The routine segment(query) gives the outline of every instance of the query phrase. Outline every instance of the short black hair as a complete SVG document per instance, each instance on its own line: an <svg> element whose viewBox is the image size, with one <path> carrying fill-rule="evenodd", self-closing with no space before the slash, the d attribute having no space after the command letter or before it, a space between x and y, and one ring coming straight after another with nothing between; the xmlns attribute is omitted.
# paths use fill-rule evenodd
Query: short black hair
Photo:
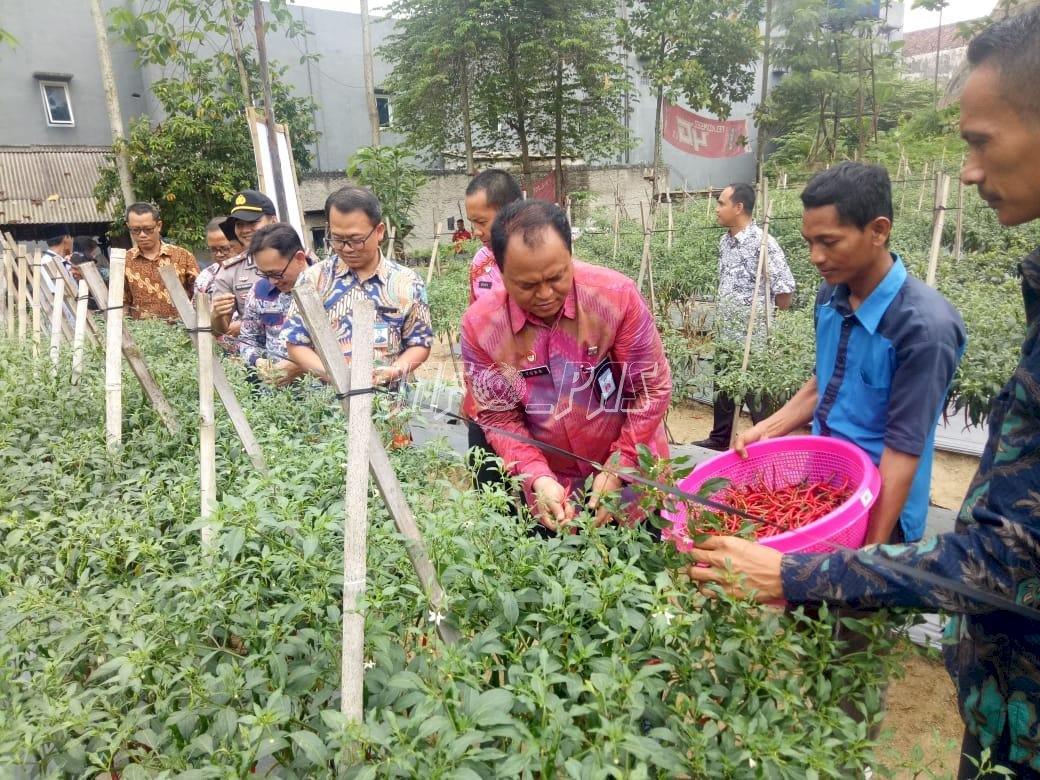
<svg viewBox="0 0 1040 780"><path fill-rule="evenodd" d="M302 240L294 227L287 223L275 223L259 228L252 236L248 250L249 255L254 256L260 251L267 249L274 249L284 258L291 257L300 251L304 251Z"/></svg>
<svg viewBox="0 0 1040 780"><path fill-rule="evenodd" d="M74 251L78 251L83 253L88 254L99 248L99 245L96 239L90 236L83 235L74 237L73 242L73 247Z"/></svg>
<svg viewBox="0 0 1040 780"><path fill-rule="evenodd" d="M743 204L744 212L749 215L753 214L754 207L757 199L755 189L751 184L744 182L735 182L727 186L732 189L731 202Z"/></svg>
<svg viewBox="0 0 1040 780"><path fill-rule="evenodd" d="M830 205L834 206L842 223L853 224L861 230L878 217L885 217L892 222L893 214L891 184L887 170L882 166L846 161L814 175L800 196L805 209L824 207Z"/></svg>
<svg viewBox="0 0 1040 780"><path fill-rule="evenodd" d="M52 247L57 246L63 243L66 237L70 237L68 233L66 233L61 235L48 237L45 241L48 247Z"/></svg>
<svg viewBox="0 0 1040 780"><path fill-rule="evenodd" d="M361 211L366 214L374 226L379 224L382 220L382 208L377 198L369 189L352 185L347 185L330 194L325 201L325 210L326 222L330 219L331 209L333 208L342 213L349 213L355 211Z"/></svg>
<svg viewBox="0 0 1040 780"><path fill-rule="evenodd" d="M1010 16L987 27L970 41L967 51L967 59L973 69L985 64L991 65L998 71L1000 87L1003 96L1009 103L1040 118L1040 91L1036 84L1037 75L1040 71L1040 8L1034 8L1026 12Z"/></svg>
<svg viewBox="0 0 1040 780"><path fill-rule="evenodd" d="M212 218L207 224L205 229L205 233L216 232L224 233L222 225L227 219L227 215L219 215Z"/></svg>
<svg viewBox="0 0 1040 780"><path fill-rule="evenodd" d="M477 174L469 183L465 191L466 196L474 195L479 192L484 192L487 205L492 208L499 209L508 204L523 199L523 193L517 181L508 173L499 169L488 169Z"/></svg>
<svg viewBox="0 0 1040 780"><path fill-rule="evenodd" d="M124 217L125 221L129 219L131 213L140 215L151 214L157 222L161 220L159 209L153 204L145 202L136 202L127 207Z"/></svg>
<svg viewBox="0 0 1040 780"><path fill-rule="evenodd" d="M553 202L537 199L528 199L509 203L498 212L491 228L491 246L497 265L501 271L504 267L505 253L510 237L519 233L527 246L535 246L545 228L552 228L560 236L569 253L572 247L570 226L565 211Z"/></svg>

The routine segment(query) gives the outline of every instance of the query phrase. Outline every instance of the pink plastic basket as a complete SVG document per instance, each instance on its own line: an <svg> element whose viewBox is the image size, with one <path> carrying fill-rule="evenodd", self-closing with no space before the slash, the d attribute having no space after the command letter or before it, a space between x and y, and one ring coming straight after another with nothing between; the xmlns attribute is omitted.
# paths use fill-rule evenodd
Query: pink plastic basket
<svg viewBox="0 0 1040 780"><path fill-rule="evenodd" d="M880 474L865 452L858 447L844 440L820 436L791 436L754 443L747 448L748 458L743 460L732 450L702 463L677 485L686 492L696 493L704 482L714 478L726 478L738 486L762 479L768 486L781 488L806 480L848 481L854 488L850 498L826 516L799 529L764 538L760 542L783 553L835 551L835 544L850 548L861 548L866 536L870 509L876 500L880 487ZM664 512L664 518L670 521L685 520L687 505L682 503L675 514Z"/></svg>

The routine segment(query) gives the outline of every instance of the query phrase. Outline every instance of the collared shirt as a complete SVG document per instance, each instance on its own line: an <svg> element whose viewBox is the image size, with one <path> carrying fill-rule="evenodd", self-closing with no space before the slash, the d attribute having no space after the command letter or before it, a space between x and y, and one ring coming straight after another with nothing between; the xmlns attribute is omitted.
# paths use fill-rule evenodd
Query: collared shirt
<svg viewBox="0 0 1040 780"><path fill-rule="evenodd" d="M168 264L173 266L182 285L189 297L194 295L194 283L199 274L199 268L194 256L184 248L163 242L155 259L144 258L135 246L126 253L124 302L129 305L129 315L136 319L153 317L176 321L179 315L159 274L159 266Z"/></svg>
<svg viewBox="0 0 1040 780"><path fill-rule="evenodd" d="M215 279L222 267L220 263L215 261L204 269L201 270L195 281L195 289L196 293L212 293Z"/></svg>
<svg viewBox="0 0 1040 780"><path fill-rule="evenodd" d="M41 256L41 262L45 265L51 262L60 262L71 274L71 265L68 259L48 248L44 250Z"/></svg>
<svg viewBox="0 0 1040 780"><path fill-rule="evenodd" d="M234 313L239 319L243 316L249 295L255 285L261 278L251 255L245 251L224 261L215 276L211 285L211 294L233 294L235 298L235 308Z"/></svg>
<svg viewBox="0 0 1040 780"><path fill-rule="evenodd" d="M470 276L470 303L482 296L497 290L504 289L504 285L499 267L490 248L483 245L476 253L471 261Z"/></svg>
<svg viewBox="0 0 1040 780"><path fill-rule="evenodd" d="M877 558L891 558L905 565L993 593L1034 608L1040 606L1040 253L1039 249L1021 263L1027 326L1020 361L1012 377L991 403L987 442L976 474L958 516L956 531L907 545L885 545L867 548L875 560L844 551L830 555L785 555L781 561L784 598L795 603L822 601L854 607L901 606L956 613L948 625L945 662L957 689L960 709L967 728L985 747L996 744L1005 730L1010 732L1010 759L1040 772L1040 621L1025 619L898 573Z"/></svg>
<svg viewBox="0 0 1040 780"><path fill-rule="evenodd" d="M816 370L819 398L813 417L813 433L843 438L863 448L878 465L884 447L921 458L899 520L906 540L917 541L924 531L928 503L935 428L967 340L961 316L938 292L908 274L897 254L892 266L880 283L854 312L849 305L849 287L822 284L816 302Z"/></svg>
<svg viewBox="0 0 1040 780"><path fill-rule="evenodd" d="M281 292L270 279L262 278L256 284L248 297L239 335L239 350L248 365L255 366L257 359L287 359L286 334L284 328L286 317L293 300L291 292ZM318 262L316 258L307 255L306 262L309 267Z"/></svg>
<svg viewBox="0 0 1040 780"><path fill-rule="evenodd" d="M763 231L756 223L752 222L734 236L727 232L720 237L719 269L719 287L716 312L720 341L742 342L745 338L758 269ZM773 304L777 295L791 293L795 290L795 281L782 250L772 235L767 243L770 300ZM756 334L763 331L765 316L764 304L767 284L764 277L760 282L756 316Z"/></svg>
<svg viewBox="0 0 1040 780"><path fill-rule="evenodd" d="M633 281L615 271L574 260L573 286L554 325L522 311L503 288L481 297L465 313L462 324L461 347L467 388L475 403L475 421L484 428L489 443L514 474L524 475L529 503L535 502L530 486L537 477L550 476L579 490L594 468L579 460L538 449L495 431L497 427L604 463L616 454L621 468L638 466L637 446L643 444L659 456L667 457L668 450L663 421L671 398L671 375L654 319Z"/></svg>
<svg viewBox="0 0 1040 780"><path fill-rule="evenodd" d="M377 361L393 362L405 349L416 346L430 348L433 340L432 326L425 285L413 270L386 258L381 259L374 275L363 281L337 256L333 256L314 265L300 276L313 284L322 300L345 357L351 355L353 331L351 317L354 302L366 297L374 303L376 312L375 343ZM287 344L312 346L311 337L294 302L286 313L285 340Z"/></svg>

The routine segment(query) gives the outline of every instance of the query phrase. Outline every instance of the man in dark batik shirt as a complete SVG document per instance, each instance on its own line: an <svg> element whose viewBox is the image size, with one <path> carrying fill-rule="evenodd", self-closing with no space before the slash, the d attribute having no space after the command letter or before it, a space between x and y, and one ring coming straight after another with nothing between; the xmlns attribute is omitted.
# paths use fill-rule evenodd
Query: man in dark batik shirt
<svg viewBox="0 0 1040 780"><path fill-rule="evenodd" d="M864 555L849 551L823 555L786 555L734 537L707 540L692 556L707 567L690 567L690 577L699 582L721 582L730 591L755 593L763 601L784 598L794 604L820 602L852 607L909 607L952 612L944 656L957 690L965 726L960 777L976 777L979 755L988 747L992 763L1014 769L1020 778L1040 775L1040 611L1035 620L991 607L886 567L886 558L1035 609L1040 607L1040 253L1038 249L1019 263L1028 326L1017 370L991 404L988 441L977 472L958 516L956 531L911 544L868 546ZM1040 91L1035 87L1040 68L1040 8L991 25L970 43L967 54L972 70L961 97L961 133L969 148L961 180L975 185L1006 227L1040 219ZM723 569L727 563L744 576L735 582Z"/></svg>

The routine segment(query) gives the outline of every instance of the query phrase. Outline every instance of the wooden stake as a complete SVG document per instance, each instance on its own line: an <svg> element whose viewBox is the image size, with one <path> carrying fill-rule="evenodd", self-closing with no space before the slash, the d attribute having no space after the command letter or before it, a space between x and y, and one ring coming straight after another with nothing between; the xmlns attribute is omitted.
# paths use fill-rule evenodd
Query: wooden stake
<svg viewBox="0 0 1040 780"><path fill-rule="evenodd" d="M348 414L345 502L345 520L343 536L343 637L341 663L341 711L351 722L360 723L363 717L364 615L357 609L364 592L367 566L367 548L368 454L372 432L372 394L350 396ZM374 362L373 334L375 322L375 308L368 299L355 302L352 313L354 338L352 344L351 367L351 388L358 389L370 386Z"/></svg>
<svg viewBox="0 0 1040 780"><path fill-rule="evenodd" d="M41 250L36 250L32 267L31 297L32 317L32 353L34 358L38 358L42 334L41 293L40 289L41 277Z"/></svg>
<svg viewBox="0 0 1040 780"><path fill-rule="evenodd" d="M215 430L215 421L213 388L213 339L211 329L211 304L209 294L200 292L196 295L197 327L196 339L198 359L198 379L200 431L199 438L200 464L200 520L204 523L200 531L203 545L210 545L213 535L212 529L208 524L216 503Z"/></svg>
<svg viewBox="0 0 1040 780"><path fill-rule="evenodd" d="M62 332L62 325L65 320L64 315L64 285L55 283L53 292L50 319L50 357L53 365L57 370L60 354L60 343Z"/></svg>
<svg viewBox="0 0 1040 780"><path fill-rule="evenodd" d="M706 216L710 225L714 212L714 204L713 191L709 180L706 190Z"/></svg>
<svg viewBox="0 0 1040 780"><path fill-rule="evenodd" d="M81 280L78 284L76 299L76 305L75 326L73 340L71 383L72 387L77 387L82 373L85 335L88 316L88 305L89 293L86 283Z"/></svg>
<svg viewBox="0 0 1040 780"><path fill-rule="evenodd" d="M640 268L637 283L637 288L642 291L644 281L646 277L650 261L650 247L652 236L653 224L648 230L645 212L642 201L640 203L640 215L643 233L643 242ZM655 211L651 208L651 224L655 215Z"/></svg>
<svg viewBox="0 0 1040 780"><path fill-rule="evenodd" d="M428 555L419 529L381 441L378 437L371 437L368 451L369 471L405 544L407 554L430 605L430 614L434 619L441 640L448 644L456 643L461 636L448 619L445 596ZM345 395L351 390L350 375L337 338L333 331L323 304L312 284L303 279L293 290L293 296L315 349L322 361L331 386L340 397L342 410L349 415L349 397Z"/></svg>
<svg viewBox="0 0 1040 780"><path fill-rule="evenodd" d="M446 337L448 342L450 355L452 363L455 379L459 386L464 386L463 380L459 370L455 352L455 346L454 337L452 332L449 328L446 332Z"/></svg>
<svg viewBox="0 0 1040 780"><path fill-rule="evenodd" d="M142 354L125 324L122 323L121 343L123 354L148 399L168 430L172 433L178 432L179 428L174 411L150 372ZM78 270L87 284L92 296L102 309L108 307L109 291L94 262L87 262L78 266ZM119 256L125 260L125 250L113 249L113 256ZM111 336L106 333L106 342Z"/></svg>
<svg viewBox="0 0 1040 780"><path fill-rule="evenodd" d="M934 213L932 239L929 256L926 283L930 286L935 287L937 266L941 245L942 233L944 225L946 205L950 186L950 176L940 171L937 175L937 181L939 194Z"/></svg>
<svg viewBox="0 0 1040 780"><path fill-rule="evenodd" d="M108 295L106 303L106 351L105 356L106 374L106 444L111 453L116 454L121 447L122 395L121 368L122 367L123 299L125 264L125 249L112 249L110 257L110 275Z"/></svg>
<svg viewBox="0 0 1040 780"><path fill-rule="evenodd" d="M218 355L212 354L212 370L213 384L241 442L254 467L262 474L268 474L268 469L263 454L244 412L226 375L223 364ZM193 341L198 342L194 331L198 326L195 311L173 267L169 265L159 266L160 276L181 319Z"/></svg>
<svg viewBox="0 0 1040 780"><path fill-rule="evenodd" d="M439 247L440 235L440 223L438 223L435 228L435 236L428 269L427 274L426 281L427 287L431 282L433 273L436 265Z"/></svg>
<svg viewBox="0 0 1040 780"><path fill-rule="evenodd" d="M668 224L667 241L667 249L671 251L673 244L674 223L673 216L673 205L671 195L671 193L669 193L667 205L667 220Z"/></svg>
<svg viewBox="0 0 1040 780"><path fill-rule="evenodd" d="M5 289L4 293L5 303L4 319L8 338L13 338L16 332L15 303L14 267L15 263L14 254L11 249L5 249L3 255L4 272L3 270Z"/></svg>
<svg viewBox="0 0 1040 780"><path fill-rule="evenodd" d="M964 191L963 182L958 175L957 198L954 247L954 254L956 261L960 261L962 257L963 227L964 197Z"/></svg>
<svg viewBox="0 0 1040 780"><path fill-rule="evenodd" d="M19 244L18 249L18 302L17 306L18 322L18 338L21 343L26 340L27 333L28 265L26 254L26 248L24 244Z"/></svg>
<svg viewBox="0 0 1040 780"><path fill-rule="evenodd" d="M620 221L621 203L620 190L616 186L615 191L615 196L613 220L613 243L612 258L616 261L619 252L620 230Z"/></svg>
<svg viewBox="0 0 1040 780"><path fill-rule="evenodd" d="M929 177L929 167L928 163L925 163L923 169L918 201L917 208L918 213L922 210L927 184L930 180Z"/></svg>

